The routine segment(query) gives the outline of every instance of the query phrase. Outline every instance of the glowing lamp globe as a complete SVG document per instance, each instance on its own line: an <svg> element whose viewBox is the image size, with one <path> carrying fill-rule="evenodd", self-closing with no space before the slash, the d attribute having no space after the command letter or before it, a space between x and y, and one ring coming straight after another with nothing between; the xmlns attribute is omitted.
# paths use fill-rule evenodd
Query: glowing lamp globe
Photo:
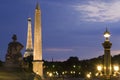
<svg viewBox="0 0 120 80"><path fill-rule="evenodd" d="M111 36L109 32L105 32L104 35L105 38L109 38Z"/></svg>
<svg viewBox="0 0 120 80"><path fill-rule="evenodd" d="M109 37L111 36L109 30L108 32L107 27L105 33L104 31L104 36L107 42L108 40L109 42Z"/></svg>

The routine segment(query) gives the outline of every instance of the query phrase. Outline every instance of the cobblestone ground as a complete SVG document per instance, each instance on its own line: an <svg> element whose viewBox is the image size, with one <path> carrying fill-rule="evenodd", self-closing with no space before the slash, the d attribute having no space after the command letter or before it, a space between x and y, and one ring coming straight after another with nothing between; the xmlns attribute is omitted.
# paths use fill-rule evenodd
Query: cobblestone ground
<svg viewBox="0 0 120 80"><path fill-rule="evenodd" d="M41 80L39 76L35 75L36 74L26 72L21 69L11 69L0 67L0 80ZM46 80L86 80L82 78L68 78L70 79L64 78L53 78L55 79L51 78L47 78L49 79L43 79ZM110 79L113 80L120 80L120 78L116 78L114 79ZM100 79L89 79L92 80L102 80Z"/></svg>
<svg viewBox="0 0 120 80"><path fill-rule="evenodd" d="M20 69L11 69L13 70L9 69L8 69L0 67L0 80L34 80L33 77L34 79L34 75L31 73L27 73Z"/></svg>
<svg viewBox="0 0 120 80"><path fill-rule="evenodd" d="M47 78L49 79L44 79L47 80L86 80L82 78Z"/></svg>

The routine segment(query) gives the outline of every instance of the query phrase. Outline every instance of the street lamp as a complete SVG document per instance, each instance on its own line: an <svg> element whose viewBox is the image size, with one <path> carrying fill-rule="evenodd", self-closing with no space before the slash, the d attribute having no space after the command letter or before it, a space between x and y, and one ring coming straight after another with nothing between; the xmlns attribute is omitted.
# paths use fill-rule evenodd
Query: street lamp
<svg viewBox="0 0 120 80"><path fill-rule="evenodd" d="M48 75L50 79L51 80L52 80L51 77L52 79L53 73L49 72Z"/></svg>
<svg viewBox="0 0 120 80"><path fill-rule="evenodd" d="M106 78L107 80L110 79L112 73L111 64L111 52L110 47L111 49L112 44L109 40L110 36L111 36L109 31L108 31L106 27L106 31L104 33L105 40L104 43L102 43L104 50L104 62L103 67L105 80Z"/></svg>

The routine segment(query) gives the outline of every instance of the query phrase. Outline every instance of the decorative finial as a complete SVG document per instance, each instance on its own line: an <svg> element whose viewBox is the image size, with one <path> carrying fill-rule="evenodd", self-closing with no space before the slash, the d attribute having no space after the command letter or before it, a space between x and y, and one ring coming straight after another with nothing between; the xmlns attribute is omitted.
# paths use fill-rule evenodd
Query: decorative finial
<svg viewBox="0 0 120 80"><path fill-rule="evenodd" d="M15 35L14 33L12 37L13 41L16 41L17 39L16 33Z"/></svg>
<svg viewBox="0 0 120 80"><path fill-rule="evenodd" d="M38 2L37 1L36 8L36 9L40 10L40 6Z"/></svg>
<svg viewBox="0 0 120 80"><path fill-rule="evenodd" d="M31 19L32 18L28 17L28 21L31 21Z"/></svg>
<svg viewBox="0 0 120 80"><path fill-rule="evenodd" d="M106 26L106 28L106 33L108 30Z"/></svg>
<svg viewBox="0 0 120 80"><path fill-rule="evenodd" d="M108 32L107 26L106 28L106 32Z"/></svg>
<svg viewBox="0 0 120 80"><path fill-rule="evenodd" d="M107 28L106 26L106 32L105 30L104 34L108 33L106 34L110 34L110 33Z"/></svg>

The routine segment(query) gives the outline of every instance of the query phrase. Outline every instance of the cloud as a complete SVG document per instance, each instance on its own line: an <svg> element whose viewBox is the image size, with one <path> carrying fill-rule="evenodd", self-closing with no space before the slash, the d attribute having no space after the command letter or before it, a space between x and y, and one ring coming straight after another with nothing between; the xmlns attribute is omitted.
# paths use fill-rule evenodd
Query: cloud
<svg viewBox="0 0 120 80"><path fill-rule="evenodd" d="M79 11L82 15L82 20L86 21L99 22L107 22L105 21L112 22L116 22L120 20L120 1L119 0L115 0L115 1L106 2L98 1L90 1L85 4L81 4L76 6L74 6L75 10Z"/></svg>
<svg viewBox="0 0 120 80"><path fill-rule="evenodd" d="M120 54L120 50L112 50L111 53L112 56Z"/></svg>
<svg viewBox="0 0 120 80"><path fill-rule="evenodd" d="M46 49L45 50L45 51L49 51L56 52L66 52L73 51L73 49L60 48L48 48Z"/></svg>

